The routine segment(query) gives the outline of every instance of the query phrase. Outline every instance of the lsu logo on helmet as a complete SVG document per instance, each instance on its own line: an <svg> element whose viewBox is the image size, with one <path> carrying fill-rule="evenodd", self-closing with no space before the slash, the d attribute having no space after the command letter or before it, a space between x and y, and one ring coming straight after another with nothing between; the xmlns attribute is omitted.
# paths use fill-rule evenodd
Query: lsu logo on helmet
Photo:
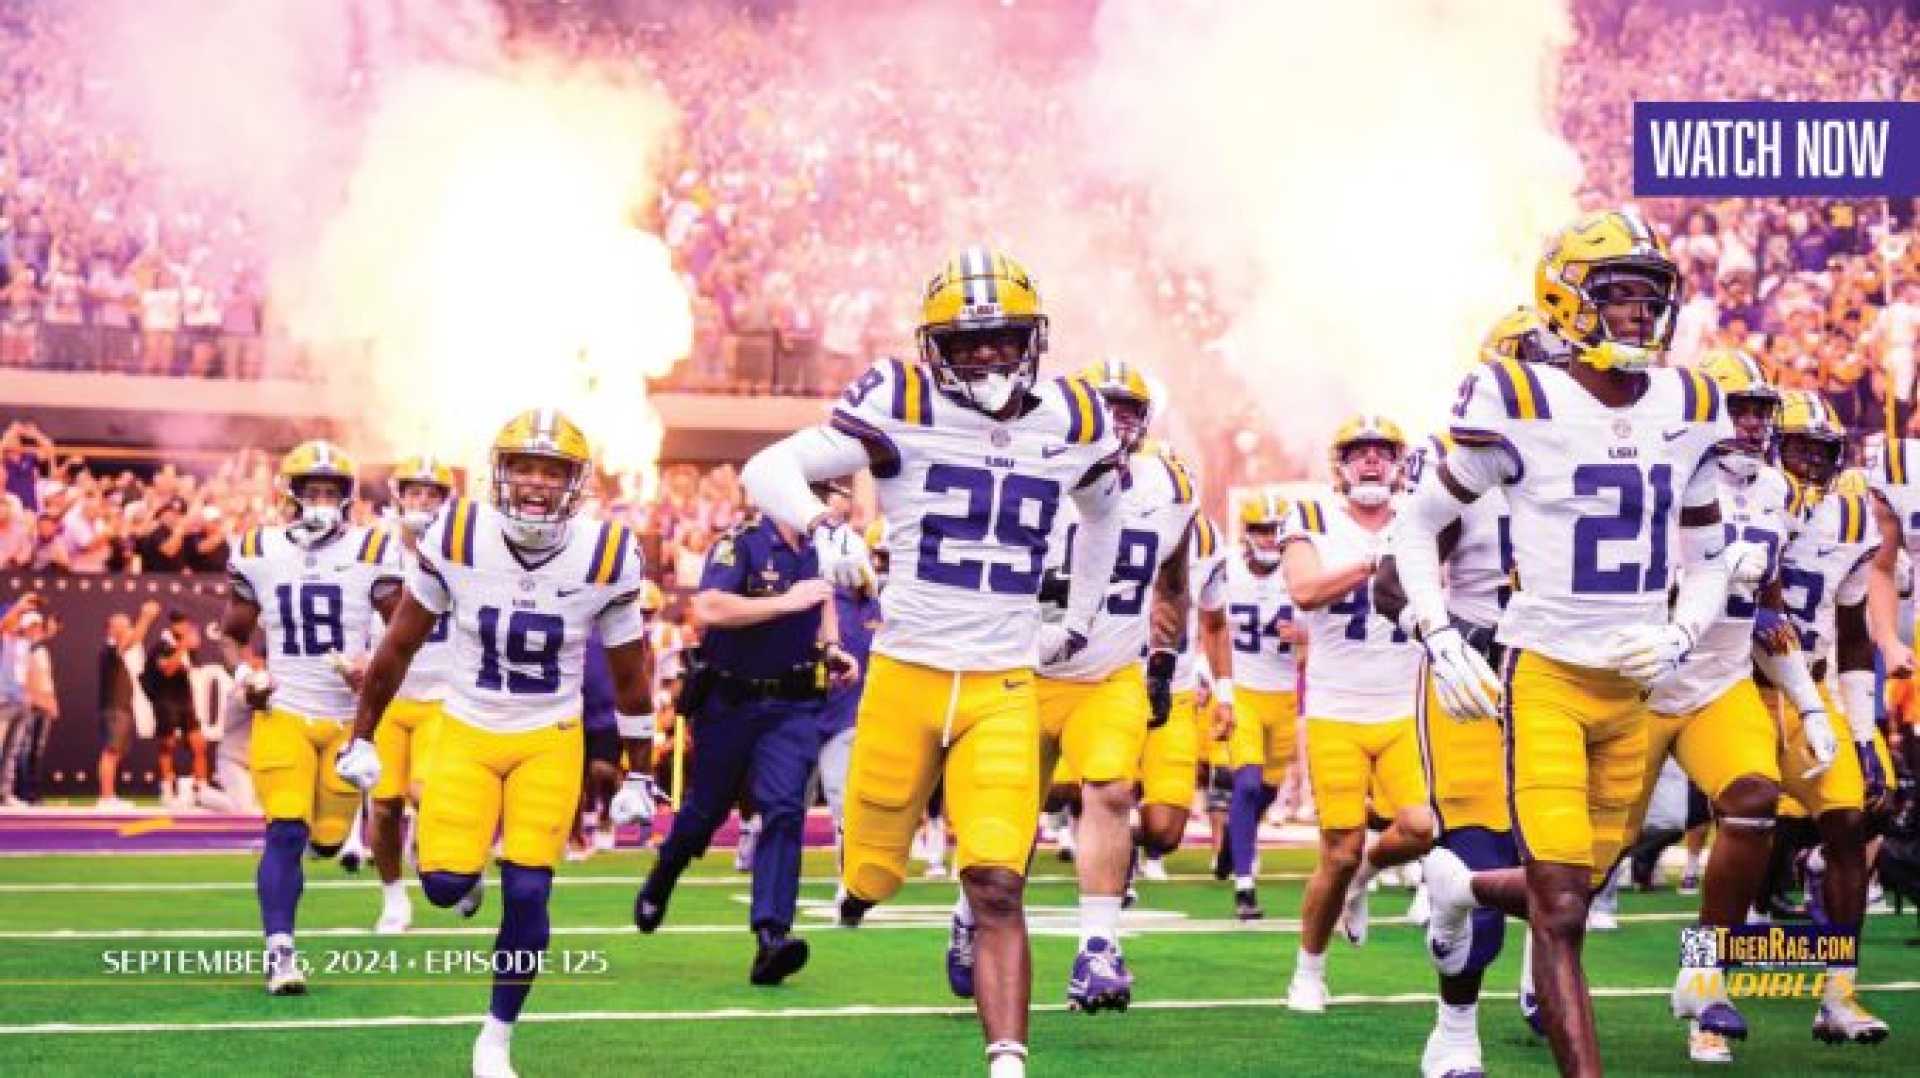
<svg viewBox="0 0 1920 1078"><path fill-rule="evenodd" d="M1048 325L1037 289L1025 268L1005 252L982 245L972 245L951 256L931 278L921 300L921 322L915 333L921 356L940 389L957 396L984 412L996 415L1037 381L1038 362L1046 350ZM981 349L991 349L992 359L981 359Z"/></svg>
<svg viewBox="0 0 1920 1078"><path fill-rule="evenodd" d="M1664 242L1634 210L1615 210L1589 215L1555 235L1535 272L1535 304L1555 334L1570 344L1578 360L1600 370L1638 370L1651 366L1671 341L1679 299L1679 274ZM1644 304L1651 324L1638 330L1609 325L1603 309L1607 304Z"/></svg>

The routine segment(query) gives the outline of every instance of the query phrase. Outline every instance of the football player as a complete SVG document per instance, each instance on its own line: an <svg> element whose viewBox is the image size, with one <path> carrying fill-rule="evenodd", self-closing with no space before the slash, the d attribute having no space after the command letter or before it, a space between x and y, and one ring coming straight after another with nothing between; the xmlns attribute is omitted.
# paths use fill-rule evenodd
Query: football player
<svg viewBox="0 0 1920 1078"><path fill-rule="evenodd" d="M845 906L866 907L892 896L903 882L911 838L937 774L944 772L945 809L957 846L955 863L976 924L963 941L973 949L976 1005L984 1028L991 1074L1024 1074L1031 960L1023 911L1024 873L1040 803L1039 722L1033 667L1083 649L1111 578L1120 531L1119 446L1101 397L1077 378L1038 380L1048 327L1035 286L1024 267L1001 251L974 245L949 258L924 290L917 362L881 360L849 387L826 424L797 433L754 456L742 474L748 494L767 513L815 538L824 576L852 585L870 570L861 537L809 492L808 482L871 469L888 533L891 573L858 717L846 812ZM1054 517L1069 498L1080 513L1066 619L1041 647L1038 591Z"/></svg>
<svg viewBox="0 0 1920 1078"><path fill-rule="evenodd" d="M1296 649L1304 638L1294 624L1294 609L1281 568L1281 530L1290 508L1276 493L1267 490L1241 503L1242 538L1240 556L1229 561L1225 579L1227 614L1231 629L1231 667L1214 671L1213 694L1215 702L1236 708L1228 742L1228 764L1232 778L1226 831L1237 917L1244 922L1261 919L1256 886L1259 821L1273 801L1296 755L1298 711Z"/></svg>
<svg viewBox="0 0 1920 1078"><path fill-rule="evenodd" d="M1135 782L1145 776L1161 804L1142 803L1142 828L1164 839L1168 831L1167 802L1184 809L1191 797L1195 753L1190 722L1170 731L1175 646L1187 620L1189 543L1199 495L1187 465L1169 448L1145 443L1154 408L1153 393L1141 372L1115 359L1084 369L1079 379L1103 398L1128 467L1121 501L1119 554L1086 647L1058 662L1041 664L1036 692L1041 724L1041 776L1053 775L1056 762L1077 781L1080 807L1076 863L1080 894L1080 945L1067 984L1068 1009L1090 1013L1128 1007L1133 979L1120 952L1118 926L1134 843L1129 824ZM1054 539L1063 565L1070 566L1079 524L1069 505L1055 519ZM1143 772L1143 759L1150 743L1160 751L1152 769ZM970 987L970 973L951 978L956 989ZM1164 790L1168 774L1184 792ZM972 918L962 909L955 914L963 922Z"/></svg>
<svg viewBox="0 0 1920 1078"><path fill-rule="evenodd" d="M1423 656L1415 721L1421 755L1438 841L1474 870L1509 867L1520 863L1512 836L1499 727L1493 723L1448 720ZM1503 663L1502 646L1494 640L1496 625L1511 593L1512 545L1504 492L1496 487L1465 508L1458 519L1440 532L1437 542L1446 573L1446 603L1452 624L1494 669ZM1441 976L1436 1022L1422 1055L1422 1071L1427 1078L1472 1073L1482 1068L1476 1008L1485 971L1498 956L1504 943L1505 917L1497 909L1474 910L1469 959L1459 974ZM1497 321L1482 344L1478 362L1497 363L1509 358L1529 362L1547 361L1549 350L1542 320L1529 308L1521 308ZM1377 611L1412 636L1414 630L1396 568L1391 537L1375 576L1374 599ZM1423 483L1437 483L1436 468L1453 446L1444 434L1407 454L1407 485L1416 492ZM1523 990L1522 1009L1527 1014L1531 992Z"/></svg>
<svg viewBox="0 0 1920 1078"><path fill-rule="evenodd" d="M1726 602L1728 574L1714 455L1732 432L1714 383L1695 372L1655 366L1671 338L1679 275L1662 242L1632 210L1590 215L1556 236L1536 272L1536 307L1572 352L1566 368L1507 360L1475 369L1461 387L1450 434L1457 445L1403 510L1396 562L1442 703L1454 717L1491 717L1504 706L1514 831L1526 867L1475 872L1444 846L1428 856L1425 875L1431 893L1430 954L1442 975L1458 975L1470 961L1471 911L1484 904L1530 920L1536 978L1554 1056L1563 1074L1599 1074L1597 1040L1580 957L1589 897L1625 846L1628 817L1643 780L1647 732L1646 692L1699 638ZM1436 537L1481 494L1496 487L1506 488L1520 585L1502 615L1497 639L1508 648L1504 688L1450 620L1441 583ZM1668 591L1676 565L1688 569L1669 612Z"/></svg>
<svg viewBox="0 0 1920 1078"><path fill-rule="evenodd" d="M1756 661L1774 684L1795 685L1795 699L1809 707L1799 718L1819 731L1824 751L1812 767L1823 771L1833 757L1828 722L1792 633L1766 633L1766 626L1782 622L1778 567L1781 551L1795 529L1789 519L1787 479L1765 463L1773 444L1781 397L1754 358L1733 350L1717 350L1702 358L1698 371L1715 382L1737 435L1717 458L1719 512L1729 534L1744 544L1754 544L1763 563L1759 597L1742 583L1672 675L1655 685L1647 704L1651 712L1643 786L1628 831L1637 834L1667 756L1671 753L1693 784L1707 795L1720 831L1705 870L1700 912L1701 925L1735 927L1743 924L1762 888L1770 855L1781 781L1777 729L1752 677ZM1672 996L1674 1014L1689 1021L1689 1056L1695 1062L1727 1062L1732 1057L1728 1039L1744 1039L1748 1027L1722 986L1704 995L1694 970L1680 969ZM1767 646L1755 650L1756 622Z"/></svg>
<svg viewBox="0 0 1920 1078"><path fill-rule="evenodd" d="M222 656L257 716L252 729L250 768L267 823L256 883L268 953L267 991L275 996L304 993L305 976L294 946L294 918L304 883L301 857L309 844L319 856L332 856L342 845L361 806L360 791L340 780L326 763L346 740L376 607L391 612L402 583L397 541L386 531L351 525L348 514L355 490L355 464L337 447L325 441L308 441L283 457L277 482L288 524L256 528L243 535L230 556L231 589L222 621ZM266 670L254 670L246 656L256 628L265 631Z"/></svg>
<svg viewBox="0 0 1920 1078"><path fill-rule="evenodd" d="M431 776L425 785L418 828L420 882L429 902L472 916L481 904L484 864L498 834L503 914L493 953L494 982L491 1002L472 1052L473 1075L512 1075L511 1034L548 943L552 869L562 854L580 793L584 746L580 711L586 639L596 629L606 646L619 716L650 714L645 622L637 602L643 578L642 557L628 528L610 521L574 521L592 466L588 439L571 421L554 409L533 409L511 418L490 446L491 496L487 504L463 498L450 503L419 539L403 595L368 669L351 740L335 761L339 775L363 789L377 785L381 769L373 739L416 656L442 615L450 615L453 655Z"/></svg>
<svg viewBox="0 0 1920 1078"><path fill-rule="evenodd" d="M1194 786L1205 785L1207 810L1214 849L1216 878L1226 880L1229 869L1226 823L1233 781L1227 755L1227 741L1233 727L1233 708L1215 709L1212 692L1216 663L1208 657L1219 653L1219 673L1231 682L1232 646L1226 632L1226 578L1229 555L1216 526L1204 513L1197 516L1189 551L1190 610L1188 622L1180 643L1172 684L1174 722L1186 721L1192 726L1194 743L1206 751L1196 762ZM1142 863L1142 876L1161 878L1151 867L1159 860L1151 857ZM1184 831L1186 816L1180 816L1180 831Z"/></svg>
<svg viewBox="0 0 1920 1078"><path fill-rule="evenodd" d="M417 808L439 722L440 706L452 653L447 643L448 621L443 615L414 660L392 706L380 727L374 743L381 756L382 778L371 794L371 851L382 884L383 906L375 931L381 934L404 932L411 924L412 909L401 874L405 812L410 801ZM389 492L397 512L402 562L415 561L418 539L452 495L454 480L452 468L425 454L401 459L389 480Z"/></svg>
<svg viewBox="0 0 1920 1078"><path fill-rule="evenodd" d="M1869 872L1866 851L1872 812L1884 805L1893 769L1877 724L1873 646L1866 613L1880 559L1898 542L1878 529L1900 523L1887 508L1899 494L1890 476L1903 465L1890 456L1869 474L1874 495L1830 491L1844 451L1845 435L1829 404L1815 392L1793 391L1785 395L1778 439L1780 464L1796 485L1795 502L1806 518L1804 531L1784 554L1785 603L1791 624L1815 662L1814 678L1823 684L1829 666L1836 666L1850 746L1835 751L1831 732L1807 719L1808 705L1782 708L1781 765L1784 789L1812 815L1822 844L1807 857L1807 900L1816 922L1857 934L1863 928ZM1864 1009L1855 995L1857 963L1830 964L1812 1034L1829 1043L1877 1043L1889 1035L1887 1024ZM1815 697L1829 715L1834 711L1822 688ZM1821 771L1811 766L1824 758L1832 765Z"/></svg>
<svg viewBox="0 0 1920 1078"><path fill-rule="evenodd" d="M1393 497L1404 481L1405 438L1396 423L1379 416L1361 415L1347 420L1335 433L1329 453L1337 502L1298 501L1281 544L1287 588L1306 634L1309 653L1302 688L1308 770L1318 811L1321 854L1305 892L1300 945L1288 995L1289 1009L1317 1014L1326 1007L1325 948L1338 920L1351 944L1364 944L1367 934L1367 885L1378 870L1416 860L1432 847L1434 824L1416 742L1414 717L1421 648L1373 608L1372 583L1383 533L1394 517ZM1371 847L1366 840L1370 789L1377 793L1372 808L1391 823Z"/></svg>

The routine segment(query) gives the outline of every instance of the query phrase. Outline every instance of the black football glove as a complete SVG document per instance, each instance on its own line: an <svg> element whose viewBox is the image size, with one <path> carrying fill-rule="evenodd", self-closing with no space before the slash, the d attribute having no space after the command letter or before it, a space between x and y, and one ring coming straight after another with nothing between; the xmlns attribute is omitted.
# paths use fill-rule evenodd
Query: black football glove
<svg viewBox="0 0 1920 1078"><path fill-rule="evenodd" d="M1168 723L1172 704L1172 681L1176 664L1176 653L1168 649L1155 649L1149 656L1146 666L1146 684L1150 713L1149 729L1156 729Z"/></svg>

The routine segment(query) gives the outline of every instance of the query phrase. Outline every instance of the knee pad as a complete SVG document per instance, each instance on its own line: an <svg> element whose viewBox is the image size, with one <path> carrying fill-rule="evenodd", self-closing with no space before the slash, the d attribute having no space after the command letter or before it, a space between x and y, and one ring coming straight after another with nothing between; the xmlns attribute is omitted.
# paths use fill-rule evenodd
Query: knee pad
<svg viewBox="0 0 1920 1078"><path fill-rule="evenodd" d="M843 880L850 894L857 898L872 903L879 903L890 899L902 886L904 877L901 871L883 858L877 858L850 849L846 852Z"/></svg>
<svg viewBox="0 0 1920 1078"><path fill-rule="evenodd" d="M479 877L479 873L459 873L443 871L423 871L419 876L423 892L432 905L442 908L451 907L469 892Z"/></svg>
<svg viewBox="0 0 1920 1078"><path fill-rule="evenodd" d="M1482 827L1469 827L1448 830L1440 838L1438 844L1453 852L1471 869L1478 871L1511 867L1520 864L1516 842L1511 831L1496 832Z"/></svg>
<svg viewBox="0 0 1920 1078"><path fill-rule="evenodd" d="M265 845L268 850L291 851L296 858L307 845L310 833L309 825L303 821L295 819L277 819L268 821L265 831Z"/></svg>
<svg viewBox="0 0 1920 1078"><path fill-rule="evenodd" d="M502 860L501 865L501 888L503 903L508 910L533 908L544 909L552 891L553 870L549 868L531 868Z"/></svg>

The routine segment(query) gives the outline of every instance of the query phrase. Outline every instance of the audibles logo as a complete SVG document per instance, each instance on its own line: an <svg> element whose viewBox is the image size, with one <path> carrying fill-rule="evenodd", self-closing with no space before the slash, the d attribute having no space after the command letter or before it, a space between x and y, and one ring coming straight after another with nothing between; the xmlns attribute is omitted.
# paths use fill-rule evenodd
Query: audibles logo
<svg viewBox="0 0 1920 1078"><path fill-rule="evenodd" d="M1691 926L1680 930L1680 961L1683 985L1697 993L1697 998L1712 998L1722 992L1733 998L1818 998L1825 988L1829 966L1853 967L1857 964L1858 933L1833 926L1796 925Z"/></svg>

